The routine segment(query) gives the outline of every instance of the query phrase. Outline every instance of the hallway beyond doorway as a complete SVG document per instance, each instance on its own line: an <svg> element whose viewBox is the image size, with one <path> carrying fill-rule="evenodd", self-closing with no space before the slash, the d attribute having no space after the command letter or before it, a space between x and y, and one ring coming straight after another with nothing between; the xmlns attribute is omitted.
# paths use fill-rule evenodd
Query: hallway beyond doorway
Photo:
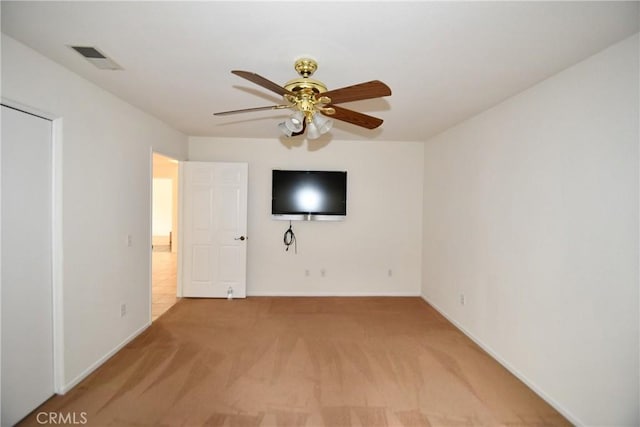
<svg viewBox="0 0 640 427"><path fill-rule="evenodd" d="M152 321L154 321L178 301L176 294L177 272L177 253L155 248L152 252Z"/></svg>

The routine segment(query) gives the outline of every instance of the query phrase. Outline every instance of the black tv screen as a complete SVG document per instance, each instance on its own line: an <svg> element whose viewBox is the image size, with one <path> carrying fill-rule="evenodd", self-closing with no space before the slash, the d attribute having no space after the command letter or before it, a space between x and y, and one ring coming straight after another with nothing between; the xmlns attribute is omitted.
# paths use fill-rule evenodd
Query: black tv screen
<svg viewBox="0 0 640 427"><path fill-rule="evenodd" d="M345 218L347 211L346 207L347 199L347 171L311 171L289 170L272 170L272 215L275 219L296 220L340 220Z"/></svg>

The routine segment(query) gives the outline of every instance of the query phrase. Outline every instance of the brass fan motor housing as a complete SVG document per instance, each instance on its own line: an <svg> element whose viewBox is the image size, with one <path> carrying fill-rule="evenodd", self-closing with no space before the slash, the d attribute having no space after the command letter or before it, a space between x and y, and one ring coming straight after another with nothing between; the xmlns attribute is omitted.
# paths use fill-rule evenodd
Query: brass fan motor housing
<svg viewBox="0 0 640 427"><path fill-rule="evenodd" d="M323 109L323 104L330 102L328 98L322 98L322 102L317 95L328 91L326 85L322 82L309 77L317 70L317 65L316 61L306 58L297 60L294 67L301 77L290 80L284 86L285 89L294 94L294 96L287 94L284 95L284 99L292 104L294 108L304 113L309 122L312 118L315 111L322 111L332 113L327 109Z"/></svg>
<svg viewBox="0 0 640 427"><path fill-rule="evenodd" d="M296 93L307 89L311 91L315 94L326 92L327 88L325 84L317 80L309 78L318 68L317 63L315 60L308 58L300 58L295 62L294 67L295 69L302 78L293 79L287 82L284 86L284 88L291 92Z"/></svg>
<svg viewBox="0 0 640 427"><path fill-rule="evenodd" d="M303 77L290 80L284 86L284 88L291 92L295 93L306 90L309 90L316 94L322 93L327 91L325 84L317 80Z"/></svg>

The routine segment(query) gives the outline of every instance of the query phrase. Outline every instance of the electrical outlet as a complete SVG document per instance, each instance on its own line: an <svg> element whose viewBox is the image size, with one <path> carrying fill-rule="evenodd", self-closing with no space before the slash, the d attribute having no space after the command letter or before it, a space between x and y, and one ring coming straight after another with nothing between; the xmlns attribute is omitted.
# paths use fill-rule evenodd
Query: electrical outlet
<svg viewBox="0 0 640 427"><path fill-rule="evenodd" d="M127 307L125 303L122 303L120 307L120 316L123 317L127 314Z"/></svg>
<svg viewBox="0 0 640 427"><path fill-rule="evenodd" d="M393 276L393 272L392 269L388 269L388 277L392 277Z"/></svg>
<svg viewBox="0 0 640 427"><path fill-rule="evenodd" d="M126 243L127 243L127 247L131 247L132 245L132 236L131 234L127 234Z"/></svg>
<svg viewBox="0 0 640 427"><path fill-rule="evenodd" d="M465 296L462 292L459 297L460 305L464 306L465 304Z"/></svg>
<svg viewBox="0 0 640 427"><path fill-rule="evenodd" d="M305 276L308 277L310 276L310 271L309 269L305 269Z"/></svg>

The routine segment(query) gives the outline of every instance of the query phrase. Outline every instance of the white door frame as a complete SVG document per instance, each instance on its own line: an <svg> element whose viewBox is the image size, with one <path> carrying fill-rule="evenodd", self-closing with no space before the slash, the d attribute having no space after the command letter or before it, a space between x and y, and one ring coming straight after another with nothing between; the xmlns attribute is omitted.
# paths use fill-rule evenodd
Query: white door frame
<svg viewBox="0 0 640 427"><path fill-rule="evenodd" d="M178 199L178 226L181 231L179 234L177 243L178 247L177 266L177 297L182 298L183 294L183 239L182 239L184 227L184 216L183 212L184 200L184 162L180 161L178 167L178 178L179 182Z"/></svg>
<svg viewBox="0 0 640 427"><path fill-rule="evenodd" d="M33 107L2 97L1 105L52 121L52 174L51 178L52 188L52 204L51 208L52 222L52 245L51 249L52 261L51 281L52 285L52 318L53 356L53 382L54 392L58 394L64 394L64 318L63 295L63 218L62 179L63 162L62 158L63 136L63 118L55 114L39 110Z"/></svg>

